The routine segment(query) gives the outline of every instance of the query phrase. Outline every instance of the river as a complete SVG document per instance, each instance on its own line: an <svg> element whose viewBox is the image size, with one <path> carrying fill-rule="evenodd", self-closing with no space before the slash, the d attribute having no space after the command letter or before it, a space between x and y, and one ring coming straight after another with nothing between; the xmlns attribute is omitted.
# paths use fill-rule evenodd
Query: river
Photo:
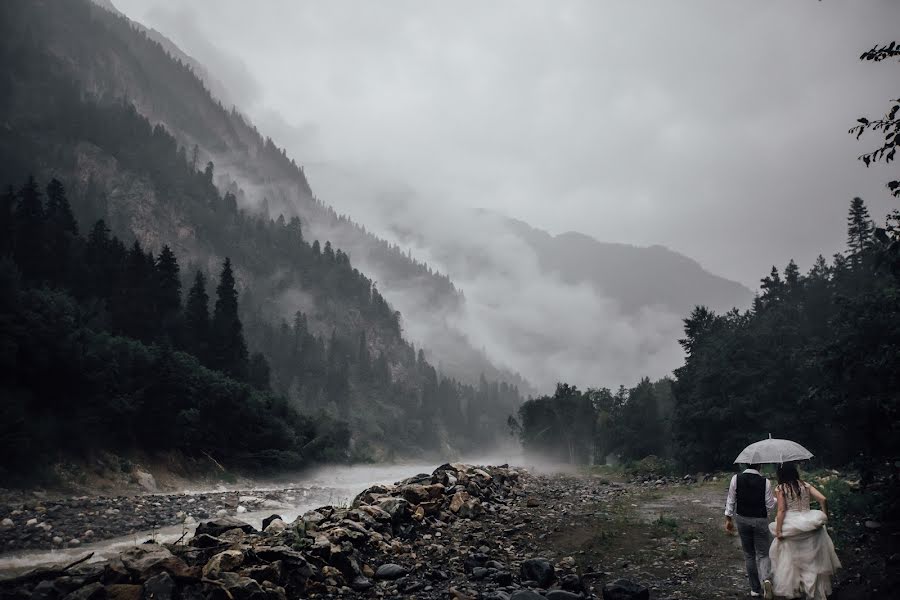
<svg viewBox="0 0 900 600"><path fill-rule="evenodd" d="M392 483L420 473L430 473L437 465L433 463L403 463L399 464L385 464L323 467L294 479L282 479L276 482L258 482L251 486L228 488L228 492L238 491L248 497L274 492L290 491L279 496L279 506L254 509L238 514L233 510L229 514L260 528L263 519L277 512L288 524L304 512L327 504L338 505L348 504L354 496L371 485ZM92 552L93 556L89 562L105 560L133 546L152 538L160 542L174 542L183 536L190 537L196 525L185 526L178 524L150 530L144 530L91 543L84 543L74 547L49 550L26 550L0 554L0 578L8 577L34 567L72 562ZM175 504L187 508L196 496L224 494L226 490L222 485L215 488L187 489L165 495L171 500L175 497Z"/></svg>

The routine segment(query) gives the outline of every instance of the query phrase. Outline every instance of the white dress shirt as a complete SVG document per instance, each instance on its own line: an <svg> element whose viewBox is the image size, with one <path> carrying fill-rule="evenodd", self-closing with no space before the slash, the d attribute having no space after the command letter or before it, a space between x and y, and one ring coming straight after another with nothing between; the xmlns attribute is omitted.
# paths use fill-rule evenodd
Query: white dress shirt
<svg viewBox="0 0 900 600"><path fill-rule="evenodd" d="M735 513L737 480L737 475L734 475L731 480L725 506L725 516L729 517L733 517ZM771 483L766 477L765 504L768 511L775 507L776 503L773 493ZM747 469L742 473L748 473L760 475L759 471L752 469Z"/></svg>

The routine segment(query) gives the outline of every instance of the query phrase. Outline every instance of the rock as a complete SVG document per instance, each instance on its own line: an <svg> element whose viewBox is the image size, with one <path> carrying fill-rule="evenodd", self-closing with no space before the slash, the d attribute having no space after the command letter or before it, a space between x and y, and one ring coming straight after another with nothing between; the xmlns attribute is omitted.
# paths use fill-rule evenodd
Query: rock
<svg viewBox="0 0 900 600"><path fill-rule="evenodd" d="M134 479L145 491L152 492L158 492L158 487L156 481L152 474L144 471L136 470L134 473Z"/></svg>
<svg viewBox="0 0 900 600"><path fill-rule="evenodd" d="M63 543L63 539L59 536L54 536L51 541L55 545L60 545Z"/></svg>
<svg viewBox="0 0 900 600"><path fill-rule="evenodd" d="M224 572L219 580L225 590L227 590L229 595L236 600L266 600L267 594L256 580L246 577L242 577L236 573Z"/></svg>
<svg viewBox="0 0 900 600"><path fill-rule="evenodd" d="M472 571L470 579L475 580L480 580L485 578L488 574L488 569L481 567L474 567Z"/></svg>
<svg viewBox="0 0 900 600"><path fill-rule="evenodd" d="M399 490L401 496L411 504L413 505L443 497L444 491L444 486L439 483L427 485L415 484L402 486ZM428 476L429 482L432 478Z"/></svg>
<svg viewBox="0 0 900 600"><path fill-rule="evenodd" d="M175 592L175 582L168 573L162 572L144 581L143 588L143 596L144 600L173 600Z"/></svg>
<svg viewBox="0 0 900 600"><path fill-rule="evenodd" d="M223 518L227 516L228 514L226 510L224 509L221 509L217 510L216 515L219 518Z"/></svg>
<svg viewBox="0 0 900 600"><path fill-rule="evenodd" d="M381 498L373 504L391 516L392 521L397 522L404 520L410 511L410 507L409 502L402 498L395 497Z"/></svg>
<svg viewBox="0 0 900 600"><path fill-rule="evenodd" d="M247 510L243 505L238 505L236 509L236 513L238 514L242 514L248 511Z"/></svg>
<svg viewBox="0 0 900 600"><path fill-rule="evenodd" d="M268 517L264 518L262 522L262 530L265 531L270 523L276 520L282 520L281 516L277 514L273 514Z"/></svg>
<svg viewBox="0 0 900 600"><path fill-rule="evenodd" d="M582 595L580 594L571 592L565 590L556 589L548 591L545 595L546 600L582 600Z"/></svg>
<svg viewBox="0 0 900 600"><path fill-rule="evenodd" d="M125 584L114 584L106 586L106 596L107 600L142 600L143 585Z"/></svg>
<svg viewBox="0 0 900 600"><path fill-rule="evenodd" d="M449 509L454 513L458 513L466 501L467 502L470 498L468 492L460 491L462 492L456 492L451 499Z"/></svg>
<svg viewBox="0 0 900 600"><path fill-rule="evenodd" d="M393 580L407 575L408 571L402 566L392 563L387 563L378 567L374 575L375 579Z"/></svg>
<svg viewBox="0 0 900 600"><path fill-rule="evenodd" d="M246 533L256 533L256 529L251 525L238 519L228 516L203 522L198 525L195 531L195 535L207 534L211 536L217 537L229 530L238 529Z"/></svg>
<svg viewBox="0 0 900 600"><path fill-rule="evenodd" d="M540 506L540 502L537 498L533 496L529 496L526 501L526 506L529 507L536 507Z"/></svg>
<svg viewBox="0 0 900 600"><path fill-rule="evenodd" d="M216 537L206 534L199 534L201 535L196 535L190 540L189 545L196 548L210 548L219 546L224 544L224 541Z"/></svg>
<svg viewBox="0 0 900 600"><path fill-rule="evenodd" d="M8 518L4 518L0 523L0 529L9 529L14 528L15 524L12 519Z"/></svg>
<svg viewBox="0 0 900 600"><path fill-rule="evenodd" d="M520 577L522 581L531 580L537 582L538 586L546 589L555 579L555 570L552 564L548 560L541 558L528 559L522 562L520 568Z"/></svg>
<svg viewBox="0 0 900 600"><path fill-rule="evenodd" d="M192 577L198 574L197 569L192 569L181 559L174 556L167 548L154 544L144 544L131 548L123 553L120 558L126 570L134 577L143 579L162 572L166 572L179 577Z"/></svg>
<svg viewBox="0 0 900 600"><path fill-rule="evenodd" d="M585 589L584 585L580 577L575 574L569 574L561 578L560 583L560 587L566 590L576 592L583 592Z"/></svg>
<svg viewBox="0 0 900 600"><path fill-rule="evenodd" d="M82 535L83 538L88 539L93 538L94 534L93 530L90 529L85 531Z"/></svg>
<svg viewBox="0 0 900 600"><path fill-rule="evenodd" d="M68 541L68 545L71 546L75 546L80 545L81 541L77 538L73 538Z"/></svg>
<svg viewBox="0 0 900 600"><path fill-rule="evenodd" d="M287 529L287 525L279 518L272 520L264 529L264 532L270 534L276 534L284 531Z"/></svg>
<svg viewBox="0 0 900 600"><path fill-rule="evenodd" d="M364 576L360 575L354 579L351 583L351 588L356 591L360 592L365 591L373 587L374 584L371 580Z"/></svg>
<svg viewBox="0 0 900 600"><path fill-rule="evenodd" d="M500 571L490 576L490 579L498 585L503 587L507 586L512 585L513 581L513 577L511 572L506 571Z"/></svg>
<svg viewBox="0 0 900 600"><path fill-rule="evenodd" d="M870 520L866 520L864 523L865 528L871 530L877 530L881 528L881 523L876 521Z"/></svg>
<svg viewBox="0 0 900 600"><path fill-rule="evenodd" d="M37 525L38 521L37 518L31 518L26 521L25 525L28 527Z"/></svg>
<svg viewBox="0 0 900 600"><path fill-rule="evenodd" d="M604 586L602 592L603 600L649 600L649 589L643 586L626 579L618 579Z"/></svg>
<svg viewBox="0 0 900 600"><path fill-rule="evenodd" d="M470 519L475 518L481 514L482 510L482 506L481 501L476 498L471 498L463 504L458 511L458 515L462 518L466 518Z"/></svg>
<svg viewBox="0 0 900 600"><path fill-rule="evenodd" d="M98 600L105 597L105 588L101 583L95 582L80 588L68 594L64 598L64 600Z"/></svg>
<svg viewBox="0 0 900 600"><path fill-rule="evenodd" d="M222 571L233 571L242 564L244 560L244 556L242 552L238 550L227 550L213 556L203 568L202 572L204 577L213 578L217 578Z"/></svg>
<svg viewBox="0 0 900 600"><path fill-rule="evenodd" d="M545 600L544 596L542 596L538 593L531 590L521 589L514 592L510 595L509 600Z"/></svg>

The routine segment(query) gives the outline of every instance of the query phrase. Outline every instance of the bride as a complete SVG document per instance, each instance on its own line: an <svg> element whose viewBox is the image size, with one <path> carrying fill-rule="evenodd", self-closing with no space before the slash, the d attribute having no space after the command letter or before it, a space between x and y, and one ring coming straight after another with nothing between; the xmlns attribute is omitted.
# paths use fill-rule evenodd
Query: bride
<svg viewBox="0 0 900 600"><path fill-rule="evenodd" d="M800 479L796 464L788 463L777 468L778 484L775 491L777 503L777 519L769 526L776 538L771 545L769 552L773 574L775 595L790 598L802 597L813 600L824 600L832 591L832 575L841 565L825 526L828 519L827 514L826 498L814 487ZM810 510L810 498L818 502L823 510Z"/></svg>

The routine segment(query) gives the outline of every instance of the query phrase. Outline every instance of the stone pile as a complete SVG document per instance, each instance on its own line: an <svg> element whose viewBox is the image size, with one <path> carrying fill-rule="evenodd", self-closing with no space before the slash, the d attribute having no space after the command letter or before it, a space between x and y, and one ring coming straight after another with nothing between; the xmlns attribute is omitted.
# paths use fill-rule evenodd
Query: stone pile
<svg viewBox="0 0 900 600"><path fill-rule="evenodd" d="M440 598L452 597L491 600L574 600L591 597L589 588L576 572L574 559L568 558L554 564L543 558L504 554L497 545L484 544L486 521L510 528L497 531L498 539L521 536L528 524L517 516L517 507L526 503L520 484L529 475L513 468L444 464L429 475L424 474L390 485L376 485L361 492L349 506L326 506L307 512L289 524L275 514L263 521L263 532L229 515L200 523L187 544L140 544L104 564L82 564L68 569L37 571L0 584L0 599L23 598L82 600L152 598L156 600L280 600L288 598L320 598L340 596ZM603 591L604 598L619 600L646 598L647 589L627 581L609 583Z"/></svg>

